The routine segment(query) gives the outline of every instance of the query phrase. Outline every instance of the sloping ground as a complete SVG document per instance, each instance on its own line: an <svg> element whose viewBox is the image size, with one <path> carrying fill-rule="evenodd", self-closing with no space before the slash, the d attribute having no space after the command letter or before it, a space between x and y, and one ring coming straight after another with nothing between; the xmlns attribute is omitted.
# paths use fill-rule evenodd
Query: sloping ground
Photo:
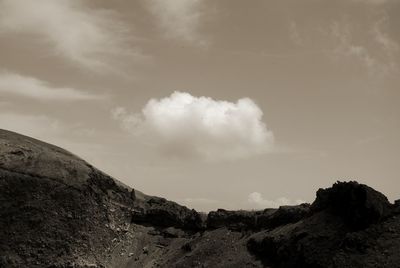
<svg viewBox="0 0 400 268"><path fill-rule="evenodd" d="M148 196L127 187L65 150L16 133L0 130L0 267L309 267L400 267L400 204L394 205L389 203L385 196L369 187L355 182L337 183L331 188L318 190L315 202L311 205L290 206L260 211L234 211L218 210L205 215L162 198Z"/></svg>

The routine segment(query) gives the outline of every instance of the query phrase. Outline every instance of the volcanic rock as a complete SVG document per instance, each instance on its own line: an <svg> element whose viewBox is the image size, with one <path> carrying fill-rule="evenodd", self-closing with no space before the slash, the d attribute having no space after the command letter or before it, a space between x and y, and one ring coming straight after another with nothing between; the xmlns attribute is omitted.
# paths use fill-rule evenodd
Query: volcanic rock
<svg viewBox="0 0 400 268"><path fill-rule="evenodd" d="M144 208L134 212L132 216L132 222L139 223L144 223L151 224L155 226L168 227L174 227L183 229L194 230L200 230L205 227L201 217L199 213L192 209L189 209L174 202L166 200L167 199L156 197L151 197L146 203Z"/></svg>
<svg viewBox="0 0 400 268"><path fill-rule="evenodd" d="M330 188L318 190L315 202L311 205L283 206L278 209L266 209L258 211L231 211L220 209L206 215L163 198L146 195L125 185L97 169L78 157L58 147L12 132L0 130L0 267L101 267L105 268L158 267L377 267L400 267L400 210L398 202L391 204L384 195L365 185L354 182L338 182Z"/></svg>
<svg viewBox="0 0 400 268"><path fill-rule="evenodd" d="M317 192L317 197L311 207L314 212L325 210L340 216L352 229L361 229L366 227L373 223L378 222L390 214L391 209L391 205L386 197L381 193L365 185L352 181L350 182L336 182L331 188L325 189L319 189Z"/></svg>

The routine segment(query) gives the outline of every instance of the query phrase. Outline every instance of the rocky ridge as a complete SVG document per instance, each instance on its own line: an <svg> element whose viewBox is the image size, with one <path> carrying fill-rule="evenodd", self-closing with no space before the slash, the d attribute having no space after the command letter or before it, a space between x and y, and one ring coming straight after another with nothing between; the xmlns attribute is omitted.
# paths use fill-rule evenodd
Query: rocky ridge
<svg viewBox="0 0 400 268"><path fill-rule="evenodd" d="M400 267L400 202L390 203L384 195L365 185L354 182L337 182L331 188L319 189L314 203L254 211L230 211L221 209L204 214L159 197L149 196L126 186L72 154L58 147L12 132L0 130L0 267Z"/></svg>

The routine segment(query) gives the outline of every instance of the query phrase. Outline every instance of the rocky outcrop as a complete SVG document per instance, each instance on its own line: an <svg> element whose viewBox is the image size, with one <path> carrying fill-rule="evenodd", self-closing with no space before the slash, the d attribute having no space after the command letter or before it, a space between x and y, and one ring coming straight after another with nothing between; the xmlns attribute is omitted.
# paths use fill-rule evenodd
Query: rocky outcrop
<svg viewBox="0 0 400 268"><path fill-rule="evenodd" d="M255 229L256 227L256 212L246 211L230 211L222 209L218 209L217 211L212 211L208 213L207 220L207 229L215 229L225 227L231 230L242 231L242 230Z"/></svg>
<svg viewBox="0 0 400 268"><path fill-rule="evenodd" d="M318 190L316 199L312 205L311 210L315 212L326 210L341 217L352 229L362 229L387 217L390 213L392 206L384 195L365 185L352 181L350 182L336 182L331 188Z"/></svg>
<svg viewBox="0 0 400 268"><path fill-rule="evenodd" d="M353 182L339 182L327 189L320 189L317 193L317 197L306 217L288 224L281 224L271 229L256 233L249 238L248 249L261 259L266 266L277 267L398 267L400 259L395 253L396 247L400 245L400 222L394 208L382 194L367 186ZM383 255L383 247L386 253Z"/></svg>
<svg viewBox="0 0 400 268"><path fill-rule="evenodd" d="M204 223L202 218L200 214L194 210L177 204L177 203L167 200L163 198L155 197L151 197L144 205L143 207L137 208L133 211L132 218L132 222L142 224L148 224L156 226L165 227L170 227L181 228L181 229L198 231L204 229Z"/></svg>
<svg viewBox="0 0 400 268"><path fill-rule="evenodd" d="M236 211L232 211L221 209L216 210L218 211L211 211L208 215L206 225L208 229L227 228L236 231L255 230L270 229L279 226L299 221L309 214L309 204L303 204L296 206L282 206L278 209L267 209L260 211L246 211L242 210Z"/></svg>

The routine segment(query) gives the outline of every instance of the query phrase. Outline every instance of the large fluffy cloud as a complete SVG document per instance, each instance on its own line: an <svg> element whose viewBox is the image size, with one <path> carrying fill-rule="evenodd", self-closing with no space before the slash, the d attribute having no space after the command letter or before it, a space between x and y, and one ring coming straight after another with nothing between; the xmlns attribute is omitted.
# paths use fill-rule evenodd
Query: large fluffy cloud
<svg viewBox="0 0 400 268"><path fill-rule="evenodd" d="M267 129L262 120L263 112L250 98L239 99L236 103L216 100L208 97L196 97L187 93L175 92L168 97L160 99L151 99L145 106L140 114L129 114L125 108L118 108L113 111L114 118L120 120L124 128L134 133L150 139L152 143L168 155L183 157L197 156L209 160L230 159L246 157L256 154L270 152L274 142L273 133Z"/></svg>

